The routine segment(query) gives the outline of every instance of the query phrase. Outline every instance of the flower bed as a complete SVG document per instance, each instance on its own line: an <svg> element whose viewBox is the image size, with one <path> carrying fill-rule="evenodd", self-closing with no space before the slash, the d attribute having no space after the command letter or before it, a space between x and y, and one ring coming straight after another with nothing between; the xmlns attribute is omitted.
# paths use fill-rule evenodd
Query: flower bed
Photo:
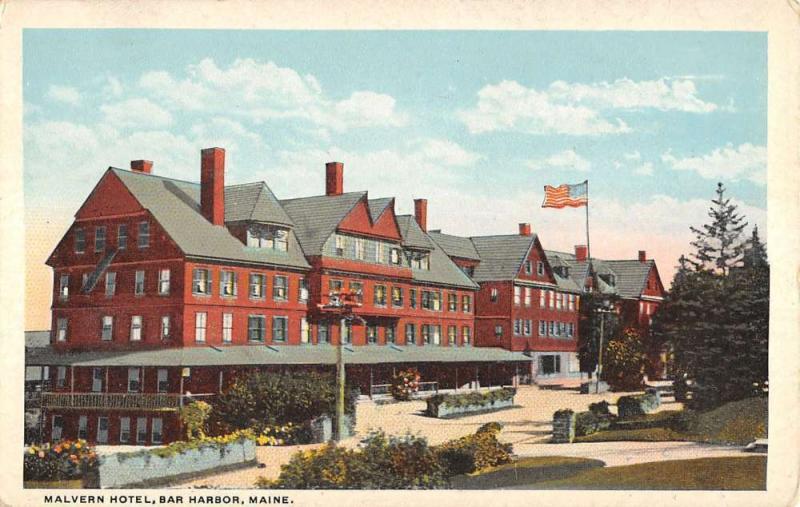
<svg viewBox="0 0 800 507"><path fill-rule="evenodd" d="M434 395L426 400L427 404L426 414L432 417L441 418L451 417L467 413L493 411L513 406L516 390L512 388L504 388L485 392L472 392L461 394L450 394Z"/></svg>
<svg viewBox="0 0 800 507"><path fill-rule="evenodd" d="M137 486L148 486L160 484L212 470L229 469L254 464L256 443L251 432L243 431L224 436L175 442L165 447L128 453L118 453L100 457L98 461L99 488L113 488Z"/></svg>
<svg viewBox="0 0 800 507"><path fill-rule="evenodd" d="M92 447L84 440L65 440L52 445L48 443L41 446L31 446L24 453L24 487L29 488L79 488L94 471L97 463L97 457Z"/></svg>

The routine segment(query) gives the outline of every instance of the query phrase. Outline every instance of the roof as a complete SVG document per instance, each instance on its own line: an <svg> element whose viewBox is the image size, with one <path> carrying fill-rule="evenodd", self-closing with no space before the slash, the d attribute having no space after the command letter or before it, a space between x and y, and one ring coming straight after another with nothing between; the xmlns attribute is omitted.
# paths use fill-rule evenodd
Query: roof
<svg viewBox="0 0 800 507"><path fill-rule="evenodd" d="M283 364L289 365L320 364L336 364L336 345L285 345L279 346L257 345L237 345L223 347L192 347L127 351L109 351L59 352L50 347L27 350L26 355L26 365L72 365L88 367L95 366L206 366ZM530 357L520 353L492 347L463 347L369 345L344 347L345 362L352 364L374 364L424 362L483 362L530 361Z"/></svg>
<svg viewBox="0 0 800 507"><path fill-rule="evenodd" d="M655 262L651 259L641 263L638 259L624 260L609 260L592 258L592 266L598 275L613 274L616 282L613 286L605 282L601 276L597 280L599 290L603 293L610 294L615 294L623 298L639 298L644 290L649 273ZM574 283L582 287L588 272L588 261L576 261L574 254L546 250L546 254L551 264L562 263L570 267L570 277Z"/></svg>
<svg viewBox="0 0 800 507"><path fill-rule="evenodd" d="M108 169L118 177L144 208L148 209L161 226L186 256L210 259L232 260L260 264L270 264L305 269L309 268L296 237L290 228L288 252L247 247L224 227L215 226L202 215L200 209L200 185L149 174L135 172L114 168ZM249 211L240 211L235 203L231 213L238 216L246 215ZM265 207L260 207L258 214L265 213ZM255 210L249 210L251 216Z"/></svg>
<svg viewBox="0 0 800 507"><path fill-rule="evenodd" d="M25 347L40 348L49 346L50 342L50 330L39 330L37 331L25 331Z"/></svg>
<svg viewBox="0 0 800 507"><path fill-rule="evenodd" d="M362 198L366 198L367 192L361 191L328 196L328 195L289 199L279 201L295 225L295 231L306 255L313 256L322 254L323 246L328 238L335 232L337 226Z"/></svg>
<svg viewBox="0 0 800 507"><path fill-rule="evenodd" d="M517 235L504 235L472 237L471 239L481 259L474 271L473 279L478 282L485 281L512 280L516 278L523 261L536 238L536 234L529 236Z"/></svg>
<svg viewBox="0 0 800 507"><path fill-rule="evenodd" d="M257 221L289 226L294 226L293 222L284 210L271 190L265 182L257 182L225 187L225 222L242 221Z"/></svg>
<svg viewBox="0 0 800 507"><path fill-rule="evenodd" d="M396 218L400 229L403 245L407 247L426 250L434 250L434 245L429 237L419 226L415 218L411 215L398 215Z"/></svg>
<svg viewBox="0 0 800 507"><path fill-rule="evenodd" d="M393 198L378 198L376 199L368 199L368 205L369 211L373 222L377 221L381 215L393 200Z"/></svg>
<svg viewBox="0 0 800 507"><path fill-rule="evenodd" d="M439 231L429 231L428 234L449 256L477 261L482 260L470 238L451 235L442 233Z"/></svg>

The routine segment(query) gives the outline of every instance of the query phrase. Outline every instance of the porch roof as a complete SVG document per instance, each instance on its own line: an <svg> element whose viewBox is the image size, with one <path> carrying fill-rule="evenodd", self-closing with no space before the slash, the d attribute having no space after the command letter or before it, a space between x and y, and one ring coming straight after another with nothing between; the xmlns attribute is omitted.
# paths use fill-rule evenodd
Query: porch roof
<svg viewBox="0 0 800 507"><path fill-rule="evenodd" d="M59 352L50 347L26 350L26 366L48 366L69 365L90 367L98 366L176 366L295 365L336 364L336 347L331 345L290 345L278 346L256 345L237 345L221 347L203 346L133 351L105 351ZM530 361L531 357L521 352L513 352L498 348L479 347L403 346L387 345L344 346L344 359L347 364L418 363L454 363Z"/></svg>

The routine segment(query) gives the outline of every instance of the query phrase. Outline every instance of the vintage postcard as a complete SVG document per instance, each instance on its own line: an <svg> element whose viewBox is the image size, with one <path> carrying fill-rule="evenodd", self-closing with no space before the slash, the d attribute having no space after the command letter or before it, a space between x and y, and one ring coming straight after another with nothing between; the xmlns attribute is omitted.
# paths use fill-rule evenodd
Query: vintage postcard
<svg viewBox="0 0 800 507"><path fill-rule="evenodd" d="M59 3L10 1L2 14L4 153L9 153L2 183L4 350L5 505L389 504L508 505L537 503L790 505L796 502L798 470L797 223L797 13L792 2L698 3L690 9L647 2L545 3L353 4L336 13L331 4L192 2Z"/></svg>

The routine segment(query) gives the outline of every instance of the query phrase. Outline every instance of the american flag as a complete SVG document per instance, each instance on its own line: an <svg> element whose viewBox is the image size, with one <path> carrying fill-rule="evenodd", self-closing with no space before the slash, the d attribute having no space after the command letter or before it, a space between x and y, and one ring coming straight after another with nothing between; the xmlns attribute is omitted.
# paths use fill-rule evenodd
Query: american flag
<svg viewBox="0 0 800 507"><path fill-rule="evenodd" d="M545 197L541 207L561 208L568 207L579 207L588 205L588 180L578 184L563 184L557 187L547 185L544 187L545 193Z"/></svg>

